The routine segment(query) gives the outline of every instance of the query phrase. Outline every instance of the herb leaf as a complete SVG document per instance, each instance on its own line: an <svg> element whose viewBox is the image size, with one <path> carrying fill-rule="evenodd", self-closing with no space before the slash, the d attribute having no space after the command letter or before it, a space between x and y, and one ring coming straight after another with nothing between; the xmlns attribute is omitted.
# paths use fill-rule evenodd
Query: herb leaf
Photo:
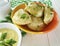
<svg viewBox="0 0 60 46"><path fill-rule="evenodd" d="M7 34L8 33L2 33L1 38L1 40L4 40L6 38Z"/></svg>
<svg viewBox="0 0 60 46"><path fill-rule="evenodd" d="M22 14L21 17L23 19L25 19L26 18L26 14Z"/></svg>
<svg viewBox="0 0 60 46"><path fill-rule="evenodd" d="M12 39L8 39L10 40L5 40L5 43L10 45L14 45L12 44L16 43L16 41Z"/></svg>
<svg viewBox="0 0 60 46"><path fill-rule="evenodd" d="M23 37L26 35L26 32L22 31L21 33Z"/></svg>

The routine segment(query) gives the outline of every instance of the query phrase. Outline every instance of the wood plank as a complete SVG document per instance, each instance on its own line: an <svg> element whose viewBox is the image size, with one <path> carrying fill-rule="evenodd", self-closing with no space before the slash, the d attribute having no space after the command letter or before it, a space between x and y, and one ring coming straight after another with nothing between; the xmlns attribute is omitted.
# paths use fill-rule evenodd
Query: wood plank
<svg viewBox="0 0 60 46"><path fill-rule="evenodd" d="M32 34L28 34L23 38L22 43L22 45L20 46L49 46L47 35L48 34L38 34L40 35Z"/></svg>
<svg viewBox="0 0 60 46"><path fill-rule="evenodd" d="M50 44L50 46L60 46L60 24L58 24L57 28L53 31L49 33L48 32L48 37Z"/></svg>
<svg viewBox="0 0 60 46"><path fill-rule="evenodd" d="M48 39L49 39L50 46L58 46L58 40L56 36L55 31L52 32L51 31L48 35Z"/></svg>
<svg viewBox="0 0 60 46"><path fill-rule="evenodd" d="M55 34L58 40L58 46L60 46L60 24L59 24L55 32Z"/></svg>

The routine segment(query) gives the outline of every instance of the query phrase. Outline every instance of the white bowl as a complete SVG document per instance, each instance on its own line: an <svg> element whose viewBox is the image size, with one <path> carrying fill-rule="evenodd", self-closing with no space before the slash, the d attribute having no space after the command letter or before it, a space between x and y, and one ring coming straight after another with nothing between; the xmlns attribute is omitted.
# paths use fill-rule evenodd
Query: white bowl
<svg viewBox="0 0 60 46"><path fill-rule="evenodd" d="M3 20L5 20L3 19L7 16L11 9L10 2L9 0L0 0L0 19Z"/></svg>
<svg viewBox="0 0 60 46"><path fill-rule="evenodd" d="M21 38L22 40L21 32L14 24L8 23L0 23L0 28L8 28L13 30L17 32L18 36L18 41L17 46L20 46L21 44Z"/></svg>

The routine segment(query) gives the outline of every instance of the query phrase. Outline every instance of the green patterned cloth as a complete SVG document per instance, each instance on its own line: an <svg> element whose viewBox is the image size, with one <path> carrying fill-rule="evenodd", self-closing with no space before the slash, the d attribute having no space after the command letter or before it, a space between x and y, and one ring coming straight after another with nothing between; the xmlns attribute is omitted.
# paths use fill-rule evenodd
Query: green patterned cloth
<svg viewBox="0 0 60 46"><path fill-rule="evenodd" d="M35 1L39 1L51 7L52 7L52 2L49 0L11 0L11 7L13 8L18 5L22 3L22 2L26 2Z"/></svg>

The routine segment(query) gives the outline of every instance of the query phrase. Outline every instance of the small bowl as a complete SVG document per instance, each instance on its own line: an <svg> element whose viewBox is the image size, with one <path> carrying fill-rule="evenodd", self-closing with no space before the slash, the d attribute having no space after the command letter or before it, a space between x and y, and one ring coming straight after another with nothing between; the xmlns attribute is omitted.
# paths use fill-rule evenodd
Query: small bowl
<svg viewBox="0 0 60 46"><path fill-rule="evenodd" d="M30 30L26 28L24 28L20 25L18 25L13 22L17 27L23 31L28 32L26 33L37 34L42 34L52 31L53 28L54 30L58 23L57 14L53 9L54 13L54 18L52 22L48 25L46 26L48 27L44 28L44 30L40 32L35 32ZM22 5L18 5L12 12L11 16L11 20L13 16L14 16L15 12L19 10L20 9L24 9L26 7L25 4L20 4Z"/></svg>
<svg viewBox="0 0 60 46"><path fill-rule="evenodd" d="M0 23L0 30L2 28L6 28L11 29L17 32L18 36L18 41L17 46L20 46L21 44L21 38L22 40L21 32L14 24L8 23Z"/></svg>
<svg viewBox="0 0 60 46"><path fill-rule="evenodd" d="M9 15L10 9L11 11L10 0L1 0L0 3L0 19L4 20L2 19L5 18L7 15L8 13Z"/></svg>

